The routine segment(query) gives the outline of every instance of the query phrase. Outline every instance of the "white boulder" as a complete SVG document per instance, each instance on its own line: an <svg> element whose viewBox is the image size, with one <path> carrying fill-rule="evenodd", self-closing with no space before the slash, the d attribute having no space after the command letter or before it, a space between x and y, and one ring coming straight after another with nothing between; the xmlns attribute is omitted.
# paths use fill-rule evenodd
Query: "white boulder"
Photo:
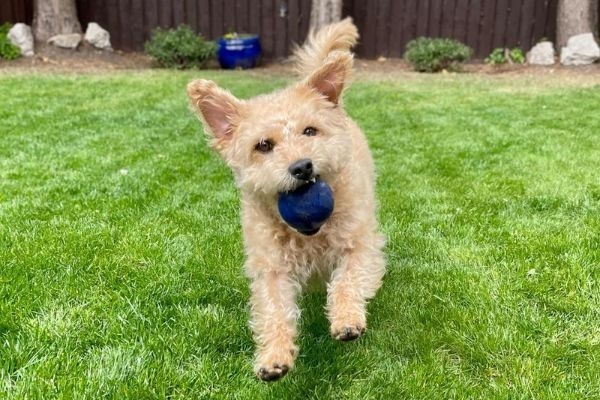
<svg viewBox="0 0 600 400"><path fill-rule="evenodd" d="M527 60L529 64L536 65L553 65L555 62L555 57L553 43L549 41L544 41L535 45L527 54Z"/></svg>
<svg viewBox="0 0 600 400"><path fill-rule="evenodd" d="M20 48L22 55L27 56L34 56L34 41L31 29L29 26L23 23L17 23L10 29L7 36L11 42L16 46Z"/></svg>
<svg viewBox="0 0 600 400"><path fill-rule="evenodd" d="M82 39L82 35L75 33L71 34L62 34L56 35L48 39L47 43L59 47L69 49L76 49L79 45Z"/></svg>
<svg viewBox="0 0 600 400"><path fill-rule="evenodd" d="M112 50L110 39L110 35L108 31L104 29L98 24L94 22L90 22L87 27L84 38L87 42L97 48L105 50Z"/></svg>
<svg viewBox="0 0 600 400"><path fill-rule="evenodd" d="M598 45L595 41L592 33L586 33L573 36L568 39L566 47L561 48L560 60L563 65L584 65L591 64L600 58L600 49Z"/></svg>

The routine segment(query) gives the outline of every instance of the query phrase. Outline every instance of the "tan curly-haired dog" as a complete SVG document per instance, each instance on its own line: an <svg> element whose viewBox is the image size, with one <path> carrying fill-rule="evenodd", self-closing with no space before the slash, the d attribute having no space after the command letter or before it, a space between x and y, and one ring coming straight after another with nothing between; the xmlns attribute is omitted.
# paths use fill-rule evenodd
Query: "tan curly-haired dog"
<svg viewBox="0 0 600 400"><path fill-rule="evenodd" d="M312 275L327 280L327 310L331 335L338 340L351 340L360 336L366 329L366 302L376 294L385 271L383 251L384 239L378 232L374 191L375 177L373 161L364 135L342 108L341 97L354 63L350 50L359 36L352 20L346 19L310 35L305 45L296 50L295 57L298 68L304 79L284 89L242 101L209 80L195 80L188 85L188 94L193 107L203 122L212 146L232 169L241 192L241 216L246 255L245 270L251 282L251 325L257 345L255 372L263 381L281 378L293 365L299 349L294 342L297 333L297 320L300 314L297 298L303 286ZM317 176L332 188L335 205L332 215L316 234L308 236L297 232L283 221L279 214L277 204L279 193L292 190L307 182L306 173L298 180L290 167L299 160L308 160L309 179Z"/></svg>

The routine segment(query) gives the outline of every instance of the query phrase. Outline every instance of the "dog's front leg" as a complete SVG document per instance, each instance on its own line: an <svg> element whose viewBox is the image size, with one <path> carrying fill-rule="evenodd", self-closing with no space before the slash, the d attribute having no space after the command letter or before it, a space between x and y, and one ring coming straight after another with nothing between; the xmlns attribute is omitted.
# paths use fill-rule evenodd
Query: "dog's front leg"
<svg viewBox="0 0 600 400"><path fill-rule="evenodd" d="M341 259L337 267L333 272L327 290L327 307L330 324L330 332L333 338L344 341L352 340L357 338L366 330L366 308L367 300L373 297L380 286L382 278L385 272L385 260L380 248L374 247L357 248L347 252Z"/></svg>
<svg viewBox="0 0 600 400"><path fill-rule="evenodd" d="M296 298L299 291L299 286L289 274L284 272L268 271L257 274L252 278L251 289L251 308L252 316L251 325L257 345L255 372L260 379L268 381L278 379L285 375L293 366L298 349L294 342L297 331L296 325L299 314Z"/></svg>

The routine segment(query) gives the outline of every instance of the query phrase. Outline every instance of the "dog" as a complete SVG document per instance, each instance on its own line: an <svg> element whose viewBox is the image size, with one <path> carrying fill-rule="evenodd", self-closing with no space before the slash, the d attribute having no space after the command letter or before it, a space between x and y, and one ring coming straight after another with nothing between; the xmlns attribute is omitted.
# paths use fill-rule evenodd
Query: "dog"
<svg viewBox="0 0 600 400"><path fill-rule="evenodd" d="M342 94L348 84L353 67L351 48L357 43L358 31L350 18L339 22L310 33L304 45L296 49L293 57L301 80L283 89L242 101L210 80L194 80L186 87L191 106L203 124L211 146L231 169L241 195L241 219L246 257L244 267L251 286L250 323L256 345L255 374L262 380L269 381L279 379L292 369L299 350L295 342L300 311L296 301L309 279L316 277L325 281L327 294L326 309L332 338L342 341L354 340L366 330L366 305L380 287L385 272L384 237L377 229L374 164L364 133L343 109ZM294 190L317 177L330 186L335 203L332 214L318 232L308 235L294 229L284 222L278 211L278 195ZM301 174L296 170L299 162L303 164Z"/></svg>

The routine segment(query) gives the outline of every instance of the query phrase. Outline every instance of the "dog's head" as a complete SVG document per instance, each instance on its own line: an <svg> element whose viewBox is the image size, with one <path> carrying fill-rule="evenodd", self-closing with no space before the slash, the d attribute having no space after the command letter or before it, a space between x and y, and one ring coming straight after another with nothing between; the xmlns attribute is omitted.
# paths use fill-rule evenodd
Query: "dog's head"
<svg viewBox="0 0 600 400"><path fill-rule="evenodd" d="M208 80L195 80L188 85L188 93L192 106L203 122L212 146L232 169L238 184L243 191L270 196L294 189L305 182L318 176L330 184L350 158L352 151L352 140L349 134L348 119L339 102L353 63L351 54L344 52L332 52L322 66L301 82L279 91L247 100L240 100Z"/></svg>

